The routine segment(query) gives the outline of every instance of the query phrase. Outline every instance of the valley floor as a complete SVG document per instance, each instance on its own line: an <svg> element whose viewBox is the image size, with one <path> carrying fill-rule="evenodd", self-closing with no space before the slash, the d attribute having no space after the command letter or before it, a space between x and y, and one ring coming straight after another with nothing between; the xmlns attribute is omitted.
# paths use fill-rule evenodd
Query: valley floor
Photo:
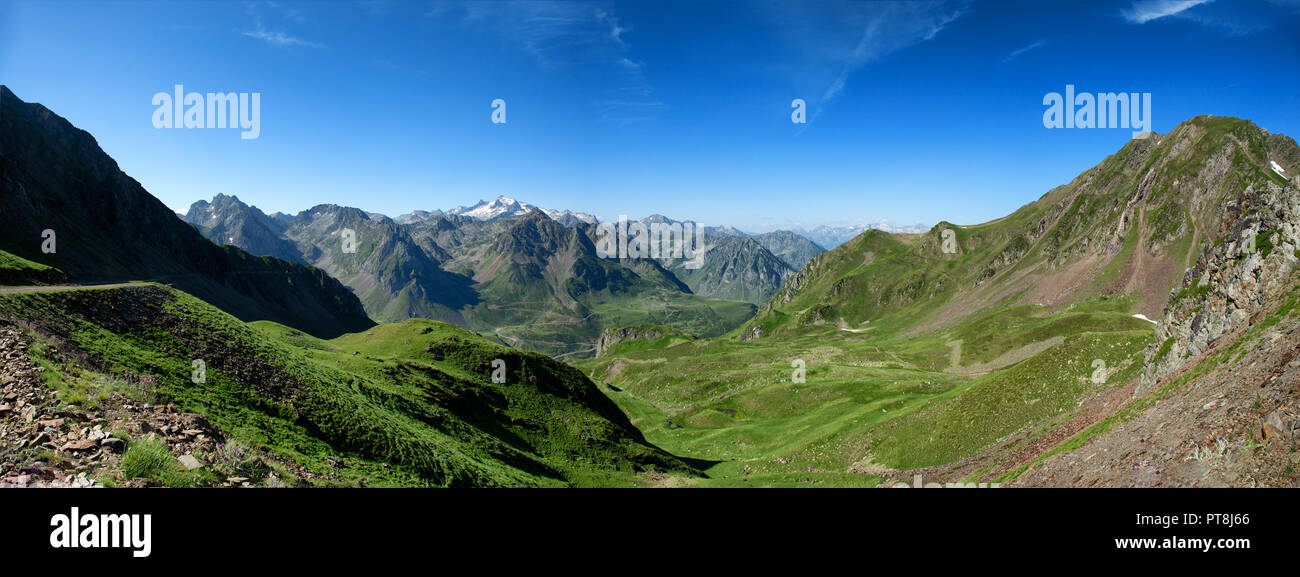
<svg viewBox="0 0 1300 577"><path fill-rule="evenodd" d="M1151 341L1152 323L1132 317L1124 301L1095 303L1060 312L1015 307L977 318L950 331L914 340L829 329L778 342L696 341L600 358L582 365L655 444L698 465L708 478L678 478L669 484L704 486L888 486L901 482L994 483L1007 486L1295 486L1300 417L1300 317L1294 312L1294 298L1248 329L1223 338L1220 345L1144 394L1135 395L1144 350ZM792 382L794 350L807 367L806 383ZM985 327L988 334L970 335L974 327Z"/></svg>

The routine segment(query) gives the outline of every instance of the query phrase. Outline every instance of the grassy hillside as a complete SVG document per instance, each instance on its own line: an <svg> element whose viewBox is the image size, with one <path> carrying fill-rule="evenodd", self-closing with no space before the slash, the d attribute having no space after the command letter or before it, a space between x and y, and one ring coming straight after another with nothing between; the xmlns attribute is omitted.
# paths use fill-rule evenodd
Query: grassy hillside
<svg viewBox="0 0 1300 577"><path fill-rule="evenodd" d="M1004 307L976 316L946 331L913 338L902 324L868 323L861 328L843 328L831 323L810 326L803 334L746 341L731 339L664 339L627 348L580 364L630 416L652 442L680 455L709 463L709 478L691 481L709 486L872 485L898 471L940 464L968 456L1023 428L1051 421L1074 410L1082 399L1114 389L1138 375L1143 348L1151 341L1152 324L1130 316L1131 300L1107 299L1084 303L1064 312L1048 313L1044 307ZM1093 382L1097 358L1106 363L1104 382ZM796 361L802 361L805 383L795 382Z"/></svg>
<svg viewBox="0 0 1300 577"><path fill-rule="evenodd" d="M1056 309L1106 296L1131 297L1136 312L1157 318L1185 269L1216 240L1243 208L1233 203L1242 190L1286 183L1268 167L1270 160L1297 155L1295 141L1270 135L1247 120L1200 115L1181 124L1168 134L1132 141L1093 168L1006 217L988 223L964 226L942 221L924 235L896 235L872 230L814 259L765 304L741 333L747 338L802 331L821 322L842 322L854 327L868 321L910 326L913 333L949 326L974 312L1007 305L1041 305Z"/></svg>
<svg viewBox="0 0 1300 577"><path fill-rule="evenodd" d="M45 370L44 379L70 403L92 404L114 392L130 392L144 402L175 404L181 411L202 414L229 438L266 452L267 459L281 465L283 475L305 483L388 485L489 486L634 484L651 470L692 474L681 462L647 443L621 412L577 370L543 356L491 344L469 332L435 321L413 320L324 341L270 321L248 325L187 294L155 284L140 287L0 295L0 317L24 324L43 345L32 348ZM120 386L126 372L157 378L147 391ZM191 382L194 359L206 362L206 383ZM505 383L492 382L495 358L505 362Z"/></svg>
<svg viewBox="0 0 1300 577"><path fill-rule="evenodd" d="M1135 315L1156 319L1196 259L1242 225L1252 191L1275 190L1285 182L1267 169L1270 159L1294 158L1297 148L1291 139L1276 138L1245 120L1207 116L1190 119L1168 134L1131 142L1094 168L1002 219L970 227L941 222L926 234L898 235L873 230L814 258L729 339L672 341L620 351L580 364L629 413L651 441L679 455L712 462L706 484L872 484L917 472L967 475L990 481L1019 448L1068 437L1094 417L1094 404L1135 387L1144 368L1144 351L1152 352L1156 325ZM1265 257L1275 238L1263 229L1252 234Z"/></svg>

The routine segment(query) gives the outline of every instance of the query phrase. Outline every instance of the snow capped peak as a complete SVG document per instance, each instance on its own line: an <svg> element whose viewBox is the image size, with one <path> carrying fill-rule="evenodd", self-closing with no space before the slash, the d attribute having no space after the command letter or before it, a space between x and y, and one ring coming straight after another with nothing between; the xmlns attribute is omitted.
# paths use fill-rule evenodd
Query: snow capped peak
<svg viewBox="0 0 1300 577"><path fill-rule="evenodd" d="M543 208L505 196L499 196L491 201L481 201L469 207L459 206L451 210L447 214L462 216L479 220L494 220L498 218L526 214L535 209L539 209L553 219L565 224L575 221L591 223L597 222L597 218L589 214L573 212L568 210L558 210Z"/></svg>

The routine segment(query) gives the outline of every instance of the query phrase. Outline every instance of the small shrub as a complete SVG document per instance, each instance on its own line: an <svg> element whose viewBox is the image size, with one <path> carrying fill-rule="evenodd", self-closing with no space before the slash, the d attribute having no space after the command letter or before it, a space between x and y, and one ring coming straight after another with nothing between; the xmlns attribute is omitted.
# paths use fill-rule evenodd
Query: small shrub
<svg viewBox="0 0 1300 577"><path fill-rule="evenodd" d="M172 466L174 461L169 448L165 443L155 438L147 438L130 444L122 460L121 467L127 478L146 478L160 480L162 475Z"/></svg>
<svg viewBox="0 0 1300 577"><path fill-rule="evenodd" d="M229 477L246 477L250 479L259 479L265 477L269 471L267 465L256 455L252 451L236 441L231 440L224 444L218 445L215 455L216 459L215 467L217 471Z"/></svg>
<svg viewBox="0 0 1300 577"><path fill-rule="evenodd" d="M121 467L124 474L128 479L140 478L156 480L169 487L191 487L211 480L211 473L201 470L185 471L176 458L174 458L168 445L154 436L130 444L122 460Z"/></svg>

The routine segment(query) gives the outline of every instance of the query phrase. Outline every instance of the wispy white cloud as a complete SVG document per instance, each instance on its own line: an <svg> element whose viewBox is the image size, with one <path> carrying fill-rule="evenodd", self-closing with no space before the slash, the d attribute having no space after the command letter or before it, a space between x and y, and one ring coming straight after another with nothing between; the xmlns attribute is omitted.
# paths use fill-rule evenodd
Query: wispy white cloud
<svg viewBox="0 0 1300 577"><path fill-rule="evenodd" d="M252 29L241 31L243 36L263 41L273 46L284 48L293 47L301 47L319 49L324 49L326 45L316 42L306 40L290 34L282 29L270 29L264 23L264 15L268 15L275 19L301 24L307 21L306 15L298 8L289 6L273 1L268 1L261 3L251 3L246 5L248 14L252 17L253 23Z"/></svg>
<svg viewBox="0 0 1300 577"><path fill-rule="evenodd" d="M1130 23L1141 24L1162 18L1175 19L1196 24L1230 36L1247 36L1272 28L1277 24L1279 13L1285 14L1289 5L1300 6L1300 0L1272 0L1254 5L1251 10L1241 10L1235 5L1215 3L1211 0L1137 0L1127 9L1121 11L1121 15Z"/></svg>
<svg viewBox="0 0 1300 577"><path fill-rule="evenodd" d="M1194 7L1210 2L1214 0L1136 0L1132 5L1120 12L1130 23L1141 24L1158 19L1179 14Z"/></svg>
<svg viewBox="0 0 1300 577"><path fill-rule="evenodd" d="M810 124L848 87L855 76L872 63L883 60L918 44L930 41L969 11L970 3L965 0L865 1L843 0L806 0L798 2L762 2L756 5L770 23L775 42L788 57L768 60L765 65L768 71L788 76L791 83L791 96L805 99L810 106Z"/></svg>
<svg viewBox="0 0 1300 577"><path fill-rule="evenodd" d="M616 62L627 48L623 37L626 30L612 10L598 3L579 1L530 1L526 2L480 2L440 3L435 5L435 13L460 13L463 25L488 31L517 42L546 66L563 66L569 64L588 64L601 61Z"/></svg>
<svg viewBox="0 0 1300 577"><path fill-rule="evenodd" d="M262 28L243 32L243 35L263 41L275 46L284 47L299 46L313 48L324 48L324 45L317 43L304 40L296 37L290 36L283 32L277 31L273 32Z"/></svg>
<svg viewBox="0 0 1300 577"><path fill-rule="evenodd" d="M844 88L850 76L864 65L919 43L931 40L947 26L967 12L967 3L937 2L897 2L865 3L862 8L868 10L857 45L849 57L844 61L840 73L823 94L823 102L833 100Z"/></svg>
<svg viewBox="0 0 1300 577"><path fill-rule="evenodd" d="M1030 44L1017 49L1008 54L1002 61L1004 63L1010 62L1022 55L1033 50L1043 47L1047 44L1047 40L1037 40Z"/></svg>
<svg viewBox="0 0 1300 577"><path fill-rule="evenodd" d="M626 36L629 30L615 13L612 5L587 1L469 2L441 1L434 4L428 15L437 18L448 17L457 18L462 26L505 39L535 57L539 65L547 69L565 69L589 74L605 86L605 93L595 100L601 118L620 122L645 120L666 106L654 98L646 74L646 63L633 58Z"/></svg>

